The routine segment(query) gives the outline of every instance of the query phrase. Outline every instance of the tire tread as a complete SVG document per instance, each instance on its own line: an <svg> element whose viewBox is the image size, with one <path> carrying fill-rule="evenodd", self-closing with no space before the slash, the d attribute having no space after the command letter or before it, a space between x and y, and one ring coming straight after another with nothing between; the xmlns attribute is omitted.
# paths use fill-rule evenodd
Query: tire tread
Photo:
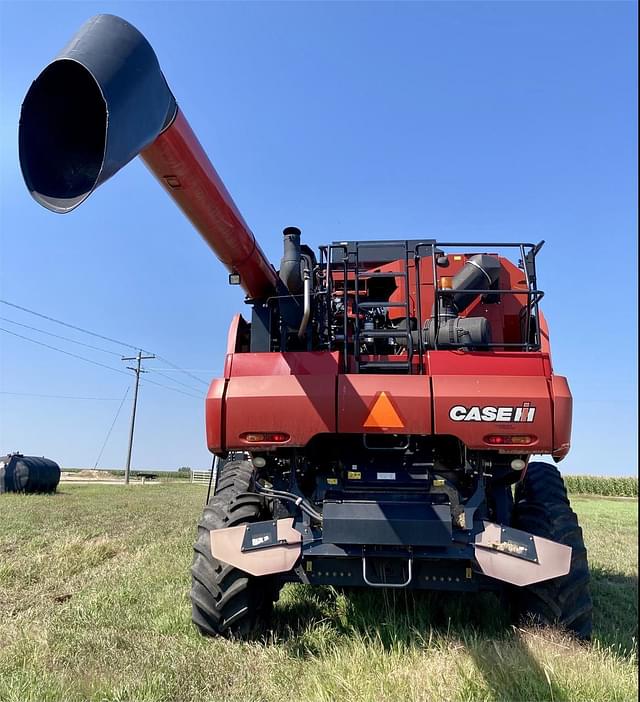
<svg viewBox="0 0 640 702"><path fill-rule="evenodd" d="M192 621L203 635L248 638L258 630L271 609L279 591L271 576L255 577L214 558L210 549L210 531L217 529L235 526L270 518L261 495L252 492L254 471L250 463L246 461L229 461L221 470L214 495L204 509L198 525L198 535L194 545L194 555L191 568L192 584L190 595L192 604Z"/></svg>
<svg viewBox="0 0 640 702"><path fill-rule="evenodd" d="M528 467L523 480L516 485L513 518L514 527L568 546L572 548L571 566L568 575L513 590L515 611L518 618L532 620L543 625L559 625L580 639L590 639L592 631L592 602L589 590L589 569L583 535L576 515L572 510L562 476L555 466L541 462L531 462Z"/></svg>

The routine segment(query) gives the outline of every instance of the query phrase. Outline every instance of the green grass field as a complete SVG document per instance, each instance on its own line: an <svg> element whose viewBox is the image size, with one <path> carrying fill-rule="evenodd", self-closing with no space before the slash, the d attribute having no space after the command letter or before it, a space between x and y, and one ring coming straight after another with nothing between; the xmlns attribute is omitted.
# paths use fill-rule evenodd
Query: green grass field
<svg viewBox="0 0 640 702"><path fill-rule="evenodd" d="M263 643L245 643L203 639L191 628L189 599L191 546L206 490L200 486L174 484L127 488L118 485L85 486L62 484L58 494L50 496L0 496L0 700L16 702L138 700L285 702L292 699L333 701L548 700L635 700L637 696L637 501L631 500L572 498L585 532L593 576L596 636L590 645L578 645L556 632L511 628L493 596L439 596L373 591L348 596L329 589L287 586L276 609L276 628Z"/></svg>

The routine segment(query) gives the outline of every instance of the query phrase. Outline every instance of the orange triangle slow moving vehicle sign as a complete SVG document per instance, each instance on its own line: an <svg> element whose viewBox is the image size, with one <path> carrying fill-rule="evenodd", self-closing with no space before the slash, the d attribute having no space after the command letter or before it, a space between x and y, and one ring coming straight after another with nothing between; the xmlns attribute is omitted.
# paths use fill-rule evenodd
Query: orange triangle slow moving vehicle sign
<svg viewBox="0 0 640 702"><path fill-rule="evenodd" d="M368 416L363 425L366 428L377 428L381 429L396 428L403 428L405 425L386 393L383 391L378 395L371 408Z"/></svg>

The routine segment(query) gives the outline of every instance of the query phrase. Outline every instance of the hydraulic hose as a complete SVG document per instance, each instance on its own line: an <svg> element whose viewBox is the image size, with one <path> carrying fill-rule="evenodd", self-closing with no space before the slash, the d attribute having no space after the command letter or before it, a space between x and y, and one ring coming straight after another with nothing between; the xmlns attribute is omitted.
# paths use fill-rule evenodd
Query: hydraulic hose
<svg viewBox="0 0 640 702"><path fill-rule="evenodd" d="M321 522L323 521L323 516L318 512L302 497L289 492L269 488L260 483L256 479L255 484L258 491L275 498L282 499L292 502L309 516Z"/></svg>

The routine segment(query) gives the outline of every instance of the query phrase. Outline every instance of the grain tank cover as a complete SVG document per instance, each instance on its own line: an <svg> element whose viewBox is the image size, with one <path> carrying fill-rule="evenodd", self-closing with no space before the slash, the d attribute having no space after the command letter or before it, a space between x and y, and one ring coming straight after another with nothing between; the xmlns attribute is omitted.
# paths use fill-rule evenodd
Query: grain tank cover
<svg viewBox="0 0 640 702"><path fill-rule="evenodd" d="M0 457L0 494L6 492L41 493L48 493L55 492L60 480L60 467L52 460L42 457L25 456L16 453Z"/></svg>

